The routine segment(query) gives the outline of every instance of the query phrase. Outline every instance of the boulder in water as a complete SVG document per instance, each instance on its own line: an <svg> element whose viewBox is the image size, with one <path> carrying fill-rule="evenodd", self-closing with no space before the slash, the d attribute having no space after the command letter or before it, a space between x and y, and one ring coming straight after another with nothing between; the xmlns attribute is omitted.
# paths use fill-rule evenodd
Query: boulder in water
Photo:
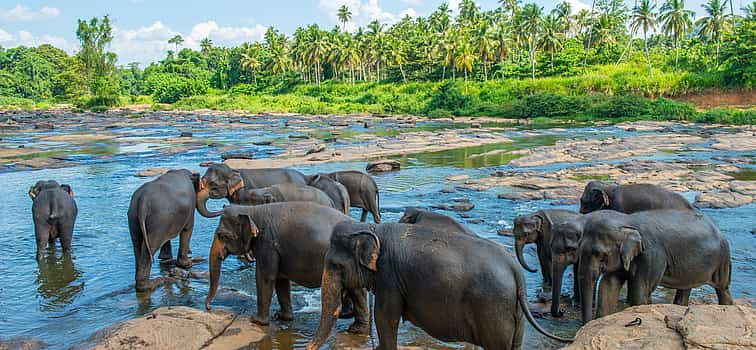
<svg viewBox="0 0 756 350"><path fill-rule="evenodd" d="M377 173L397 171L400 170L401 165L399 161L385 159L387 160L380 160L371 162L367 164L366 171L372 173Z"/></svg>

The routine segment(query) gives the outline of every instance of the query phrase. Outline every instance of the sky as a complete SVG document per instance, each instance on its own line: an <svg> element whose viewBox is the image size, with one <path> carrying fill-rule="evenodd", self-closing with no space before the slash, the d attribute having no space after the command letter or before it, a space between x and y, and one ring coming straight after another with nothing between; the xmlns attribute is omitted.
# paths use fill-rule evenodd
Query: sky
<svg viewBox="0 0 756 350"><path fill-rule="evenodd" d="M48 43L72 53L78 51L78 44L75 34L77 20L109 15L113 24L114 36L111 48L118 56L119 65L138 61L142 66L165 57L166 51L174 48L167 40L178 33L185 38L184 46L198 50L200 40L208 36L215 45L230 46L261 40L268 27L272 26L286 34L291 34L298 27L314 23L329 29L339 24L336 12L341 5L346 4L353 14L349 29L365 25L374 19L387 23L396 22L404 16L426 16L446 1L454 11L460 0L217 0L209 1L187 0L0 0L0 46L8 48L21 45L32 46ZM589 0L570 0L574 13L583 8L590 8ZM700 4L705 0L687 0L687 7L698 13L703 13ZM484 11L498 6L497 0L477 0ZM559 0L534 0L547 11L551 10ZM740 8L748 0L734 0L736 7Z"/></svg>

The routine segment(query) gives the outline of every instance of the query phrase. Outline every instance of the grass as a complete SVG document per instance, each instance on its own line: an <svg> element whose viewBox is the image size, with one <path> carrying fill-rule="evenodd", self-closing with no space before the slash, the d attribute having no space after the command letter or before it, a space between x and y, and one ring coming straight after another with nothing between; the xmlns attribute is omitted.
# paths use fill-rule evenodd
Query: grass
<svg viewBox="0 0 756 350"><path fill-rule="evenodd" d="M584 181L594 180L601 181L606 181L610 180L610 176L608 175L577 175L570 178L572 179L572 180L581 182Z"/></svg>

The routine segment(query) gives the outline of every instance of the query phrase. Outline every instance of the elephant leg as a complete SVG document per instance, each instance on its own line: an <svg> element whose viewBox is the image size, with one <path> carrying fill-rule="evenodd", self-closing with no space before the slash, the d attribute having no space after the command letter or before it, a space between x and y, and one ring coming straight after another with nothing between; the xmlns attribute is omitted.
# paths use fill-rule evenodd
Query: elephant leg
<svg viewBox="0 0 756 350"><path fill-rule="evenodd" d="M270 308L272 300L273 291L276 284L278 273L278 256L274 254L268 254L268 256L262 257L257 257L256 270L257 311L256 315L252 316L252 322L261 325L268 325L270 320Z"/></svg>
<svg viewBox="0 0 756 350"><path fill-rule="evenodd" d="M345 294L344 294L341 299L341 307L339 315L339 319L349 319L354 317L354 306L351 299Z"/></svg>
<svg viewBox="0 0 756 350"><path fill-rule="evenodd" d="M293 320L293 316L291 300L291 295L290 291L291 285L289 280L285 279L277 279L275 286L280 308L280 311L275 314L274 317L277 320L288 322Z"/></svg>
<svg viewBox="0 0 756 350"><path fill-rule="evenodd" d="M173 259L172 252L172 248L171 241L167 240L161 247L159 256L160 264L171 264Z"/></svg>
<svg viewBox="0 0 756 350"><path fill-rule="evenodd" d="M58 235L60 240L62 249L64 253L69 253L71 252L74 223L73 222L67 223L58 223L57 228Z"/></svg>
<svg viewBox="0 0 756 350"><path fill-rule="evenodd" d="M541 268L542 276L542 286L545 290L551 288L553 280L552 281L551 266L551 261L550 257L546 252L547 247L538 244L537 249L539 264Z"/></svg>
<svg viewBox="0 0 756 350"><path fill-rule="evenodd" d="M348 297L351 301L353 306L355 320L349 328L347 332L366 335L370 333L370 317L369 306L367 300L367 289L357 289L355 290L351 289L347 291Z"/></svg>
<svg viewBox="0 0 756 350"><path fill-rule="evenodd" d="M183 229L180 234L180 243L178 259L176 265L182 268L189 269L192 265L192 261L190 255L190 242L193 231L193 221Z"/></svg>
<svg viewBox="0 0 756 350"><path fill-rule="evenodd" d="M597 319L614 312L624 280L619 274L608 273L602 276L598 289Z"/></svg>
<svg viewBox="0 0 756 350"><path fill-rule="evenodd" d="M733 301L730 293L729 286L728 286L721 288L717 288L715 289L718 297L718 303L721 305L733 305Z"/></svg>
<svg viewBox="0 0 756 350"><path fill-rule="evenodd" d="M368 213L366 209L362 209L360 221L362 222L366 222L367 216Z"/></svg>
<svg viewBox="0 0 756 350"><path fill-rule="evenodd" d="M374 223L379 224L381 223L381 217L379 209L377 203L373 203L370 210L373 216Z"/></svg>
<svg viewBox="0 0 756 350"><path fill-rule="evenodd" d="M35 222L35 236L36 240L37 250L36 256L37 260L42 260L43 256L48 244L48 242L51 237L51 229L50 225L45 222Z"/></svg>
<svg viewBox="0 0 756 350"><path fill-rule="evenodd" d="M401 296L397 293L393 293L382 297L376 297L375 308L375 315L376 327L379 339L379 343L378 350L397 350L397 338L399 321L403 312Z"/></svg>
<svg viewBox="0 0 756 350"><path fill-rule="evenodd" d="M573 300L577 301L578 303L581 299L580 290L579 286L578 271L579 267L577 262L573 264Z"/></svg>
<svg viewBox="0 0 756 350"><path fill-rule="evenodd" d="M688 306L691 289L677 289L673 303L677 305Z"/></svg>
<svg viewBox="0 0 756 350"><path fill-rule="evenodd" d="M163 279L159 277L150 281L150 275L153 257L148 251L144 242L140 239L138 242L138 247L135 247L135 259L136 257L135 265L136 269L135 278L136 283L135 287L138 292L152 291L163 283Z"/></svg>
<svg viewBox="0 0 756 350"><path fill-rule="evenodd" d="M628 281L628 298L631 306L644 305L650 304L650 296L656 286L656 282L654 282L636 277Z"/></svg>

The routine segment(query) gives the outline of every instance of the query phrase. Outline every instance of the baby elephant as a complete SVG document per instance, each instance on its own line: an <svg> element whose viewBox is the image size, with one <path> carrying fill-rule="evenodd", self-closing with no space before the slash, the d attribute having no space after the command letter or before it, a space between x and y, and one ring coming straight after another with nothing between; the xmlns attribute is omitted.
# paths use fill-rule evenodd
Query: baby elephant
<svg viewBox="0 0 756 350"><path fill-rule="evenodd" d="M317 175L307 176L306 179L308 185L318 189L327 194L334 204L336 209L348 216L350 212L351 201L349 193L345 186L338 182L324 175L318 174Z"/></svg>
<svg viewBox="0 0 756 350"><path fill-rule="evenodd" d="M397 329L401 319L408 320L441 341L464 341L490 349L521 349L526 318L538 331L549 337L562 341L571 340L550 335L539 326L528 309L523 275L504 247L491 241L458 233L415 225L389 223L370 225L346 221L335 226L325 258L321 292L322 308L319 328L307 346L308 350L317 349L324 343L336 321L341 295L347 289L368 288L375 294L375 318L379 339L378 350L397 349Z"/></svg>
<svg viewBox="0 0 756 350"><path fill-rule="evenodd" d="M32 212L34 223L37 248L36 256L38 260L42 259L43 253L47 246L48 242L54 247L55 240L59 238L64 253L70 253L74 226L78 211L74 198L74 193L70 185L65 184L61 185L52 179L47 181L39 181L29 189L28 193L33 201Z"/></svg>
<svg viewBox="0 0 756 350"><path fill-rule="evenodd" d="M452 218L448 216L430 211L427 211L412 207L408 207L398 222L408 224L418 225L439 230L452 231L476 237L477 235Z"/></svg>
<svg viewBox="0 0 756 350"><path fill-rule="evenodd" d="M279 202L312 202L337 209L332 201L327 194L320 190L310 186L303 186L295 184L278 184L267 187L256 189L242 189L236 192L236 196L237 204L246 205L258 205Z"/></svg>

